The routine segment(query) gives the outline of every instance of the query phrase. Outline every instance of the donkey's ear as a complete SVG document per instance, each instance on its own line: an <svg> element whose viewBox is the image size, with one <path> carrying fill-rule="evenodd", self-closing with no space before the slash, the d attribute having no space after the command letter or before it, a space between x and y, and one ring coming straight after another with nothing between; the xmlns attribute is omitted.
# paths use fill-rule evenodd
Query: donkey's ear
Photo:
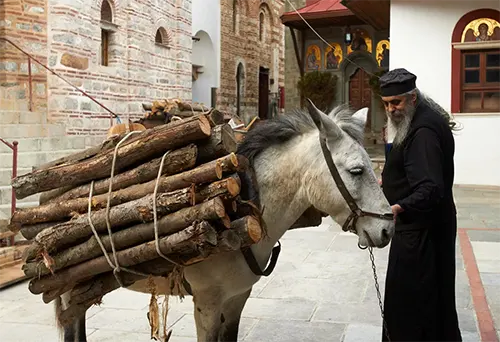
<svg viewBox="0 0 500 342"><path fill-rule="evenodd" d="M337 137L341 135L341 130L333 120L327 115L317 108L311 100L307 97L307 106L309 114L320 131L324 132L328 137L332 138Z"/></svg>
<svg viewBox="0 0 500 342"><path fill-rule="evenodd" d="M368 110L369 112L369 108L365 107L355 112L352 116L352 117L356 123L363 127L366 125Z"/></svg>

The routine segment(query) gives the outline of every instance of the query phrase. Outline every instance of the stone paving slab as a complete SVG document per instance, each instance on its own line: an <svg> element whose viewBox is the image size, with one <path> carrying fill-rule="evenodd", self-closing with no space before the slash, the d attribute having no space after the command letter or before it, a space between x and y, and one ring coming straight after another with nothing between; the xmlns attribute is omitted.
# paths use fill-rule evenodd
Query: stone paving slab
<svg viewBox="0 0 500 342"><path fill-rule="evenodd" d="M314 341L343 342L380 341L381 331L381 320L368 251L358 250L357 238L350 233L342 232L339 226L330 219L325 219L319 227L291 230L282 239L282 252L274 273L270 276L262 278L254 287L242 315L239 336L241 341L248 342L301 342ZM120 289L105 296L102 305L91 308L87 314L87 334L91 342L124 341L150 341L150 330L146 316L150 299L148 295ZM0 342L42 341L59 341L54 321L52 304L45 305L39 296L32 295L27 289L27 281L0 291ZM499 225L488 230L468 230L466 235L470 239L491 314L499 331L500 323L500 256ZM500 208L500 192L457 189L455 193L459 215L459 228L487 228L499 220L493 209ZM456 288L457 308L464 342L480 341L477 319L460 245L457 237L457 269ZM192 297L187 297L181 302L176 296L169 299L168 327L174 331L170 342L196 342ZM388 248L374 251L380 286L383 295Z"/></svg>

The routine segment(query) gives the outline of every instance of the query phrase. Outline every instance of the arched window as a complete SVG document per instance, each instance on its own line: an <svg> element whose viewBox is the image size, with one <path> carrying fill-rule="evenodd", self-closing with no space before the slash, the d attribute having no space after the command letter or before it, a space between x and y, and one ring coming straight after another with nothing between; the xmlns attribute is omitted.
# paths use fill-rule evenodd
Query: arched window
<svg viewBox="0 0 500 342"><path fill-rule="evenodd" d="M109 54L110 48L110 44L111 36L113 32L113 15L113 11L112 4L107 0L103 0L101 6L101 65L108 66L110 57Z"/></svg>
<svg viewBox="0 0 500 342"><path fill-rule="evenodd" d="M452 37L452 89L451 108L453 113L471 113L500 112L500 12L488 9L480 9L466 14L456 24Z"/></svg>
<svg viewBox="0 0 500 342"><path fill-rule="evenodd" d="M263 11L261 11L259 15L259 40L262 41L263 41L265 34L265 15Z"/></svg>
<svg viewBox="0 0 500 342"><path fill-rule="evenodd" d="M165 47L168 47L170 44L170 37L166 29L162 27L160 27L156 32L155 39L155 43L161 45Z"/></svg>
<svg viewBox="0 0 500 342"><path fill-rule="evenodd" d="M101 20L104 21L111 23L113 22L113 15L112 11L111 6L108 0L103 0L101 8Z"/></svg>

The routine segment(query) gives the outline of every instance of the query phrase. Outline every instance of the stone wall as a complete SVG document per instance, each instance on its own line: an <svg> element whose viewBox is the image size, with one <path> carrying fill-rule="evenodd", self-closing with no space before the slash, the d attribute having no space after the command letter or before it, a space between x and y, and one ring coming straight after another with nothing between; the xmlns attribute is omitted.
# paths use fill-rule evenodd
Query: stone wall
<svg viewBox="0 0 500 342"><path fill-rule="evenodd" d="M119 115L122 121L128 116L136 118L144 114L141 103L158 99L175 97L185 99L191 99L191 0L154 0L139 1L109 0L112 14L112 24L103 25L101 21L101 8L103 0L48 0L50 4L48 43L50 47L49 63L52 68L110 109ZM109 114L102 108L67 85L55 76L49 76L48 82L50 94L48 109L50 120L67 123L67 134L100 134L106 131L110 126ZM111 30L109 37L109 62L107 66L101 64L101 31L103 27ZM158 28L162 28L162 44L154 43Z"/></svg>
<svg viewBox="0 0 500 342"><path fill-rule="evenodd" d="M45 64L47 60L47 5L46 0L19 1L11 0L9 1L1 1L0 10L0 37L7 38L22 49L31 52L37 60ZM29 85L28 58L12 45L0 39L0 111L28 111L29 105L30 89ZM46 88L47 76L45 70L33 62L32 67L32 94L34 111L44 111L46 107Z"/></svg>
<svg viewBox="0 0 500 342"><path fill-rule="evenodd" d="M300 78L300 71L297 62L293 42L290 31L290 27L285 29L285 58L286 62L285 67L285 109L289 110L300 106L300 94L297 88L297 84ZM306 0L290 0L290 1L296 9L300 9L306 5ZM302 45L301 41L302 37L300 32L295 30L298 45L299 49ZM293 10L292 6L287 2L285 5L285 11L288 12Z"/></svg>
<svg viewBox="0 0 500 342"><path fill-rule="evenodd" d="M271 95L278 92L278 86L284 86L284 70L285 66L284 59L284 28L279 18L284 11L284 0L263 1L259 0L236 0L236 26L233 21L233 6L234 0L221 0L221 80L220 87L217 92L217 106L225 110L236 112L237 94L237 85L236 78L238 65L241 63L243 67L243 76L241 106L241 117L247 122L258 115L259 87L259 67L269 68L270 88ZM261 10L264 12L264 32L262 42L259 38L259 19ZM270 84L272 78L274 83Z"/></svg>
<svg viewBox="0 0 500 342"><path fill-rule="evenodd" d="M119 116L122 121L129 115L132 119L144 115L141 103L163 98L191 99L191 0L9 0L2 3L0 15L0 36L10 39L70 82L93 97ZM32 62L34 100L36 104L34 115L43 115L50 122L65 124L67 134L103 135L111 124L108 112L57 77ZM27 71L27 57L0 41L0 110L28 110L29 86ZM110 30L108 51L109 61L107 67L101 64L101 36L103 28ZM101 23L101 8L103 1L109 1L112 15L111 23ZM161 43L156 43L155 36L161 27Z"/></svg>

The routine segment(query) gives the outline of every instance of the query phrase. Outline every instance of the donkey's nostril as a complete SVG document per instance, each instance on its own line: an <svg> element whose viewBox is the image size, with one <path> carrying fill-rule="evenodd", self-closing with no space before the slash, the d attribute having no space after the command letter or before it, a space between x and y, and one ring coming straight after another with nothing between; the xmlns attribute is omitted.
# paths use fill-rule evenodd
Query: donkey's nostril
<svg viewBox="0 0 500 342"><path fill-rule="evenodd" d="M387 229L383 229L382 232L382 237L385 241L386 240L390 239L390 237Z"/></svg>

